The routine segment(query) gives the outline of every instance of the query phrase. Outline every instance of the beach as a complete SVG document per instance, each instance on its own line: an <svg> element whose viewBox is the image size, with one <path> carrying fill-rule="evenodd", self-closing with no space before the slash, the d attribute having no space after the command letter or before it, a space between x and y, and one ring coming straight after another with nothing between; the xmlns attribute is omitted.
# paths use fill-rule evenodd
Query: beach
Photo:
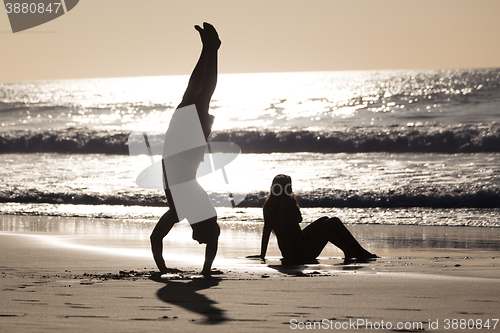
<svg viewBox="0 0 500 333"><path fill-rule="evenodd" d="M99 332L180 331L189 332L200 330L226 332L244 332L311 329L379 331L449 331L468 324L472 329L487 323L492 331L498 317L498 299L500 271L498 244L499 228L406 226L396 225L348 225L349 230L365 245L381 257L374 262L343 262L341 252L332 245L327 246L316 263L300 266L282 266L275 240L271 240L266 262L244 258L259 251L261 224L255 223L220 222L222 231L214 267L224 273L204 280L198 276L203 260L203 248L190 238L190 228L186 221L177 225L165 240L165 256L168 266L182 270L182 275L158 276L149 249L149 232L154 224L119 220L3 215L0 242L2 255L1 272L0 331L5 332L95 331Z"/></svg>
<svg viewBox="0 0 500 333"><path fill-rule="evenodd" d="M353 3L323 0L309 5L297 2L163 2L101 1L75 7L80 0L5 2L8 21L0 31L5 59L0 69L0 332L218 332L332 331L435 332L500 330L500 56L498 44L492 43L498 32L499 3L484 0L470 5L448 1L420 3L396 1Z"/></svg>
<svg viewBox="0 0 500 333"><path fill-rule="evenodd" d="M187 221L177 224L164 239L166 265L180 272L162 277L157 272L148 240L155 224L167 209L160 173L152 187L140 183L138 175L161 160L166 129L189 77L171 76L0 83L0 104L0 239L1 263L0 332L111 332L192 331L239 332L306 330L415 331L498 330L500 259L500 128L498 121L500 69L482 69L220 74L210 111L215 117L209 143L230 142L242 149L236 159L197 177L216 209L221 230L218 252L213 267L223 273L207 280L199 277L204 258L204 247L191 239L192 232ZM380 258L368 262L344 261L342 252L329 243L314 263L300 266L283 266L275 237L271 237L265 261L245 257L259 254L262 231L262 208L274 176L285 173L291 176L305 225L323 216L338 216L361 244ZM147 135L151 153L142 141ZM207 162L214 154L205 154Z"/></svg>

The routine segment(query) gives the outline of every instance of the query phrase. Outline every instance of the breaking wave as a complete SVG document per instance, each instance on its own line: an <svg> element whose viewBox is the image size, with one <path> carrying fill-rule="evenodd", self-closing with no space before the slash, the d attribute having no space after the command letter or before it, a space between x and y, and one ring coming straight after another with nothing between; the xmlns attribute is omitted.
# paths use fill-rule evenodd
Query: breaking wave
<svg viewBox="0 0 500 333"><path fill-rule="evenodd" d="M412 126L405 126L361 128L353 127L343 130L324 132L302 130L298 131L236 131L212 132L211 141L218 142L231 142L237 144L244 153L302 152L331 153L387 152L396 153L459 153L500 152L500 124L480 125L452 126L441 127L437 126L416 127ZM128 154L128 137L130 133L118 132L84 132L69 129L69 130L35 132L31 131L0 132L0 153L28 153L41 152L45 153L106 154L115 154L124 155ZM159 147L152 147L154 151L162 151L163 134L150 135L151 144Z"/></svg>
<svg viewBox="0 0 500 333"><path fill-rule="evenodd" d="M296 193L301 207L316 207L373 208L423 207L438 208L500 208L500 189L496 188L465 187L445 187L425 187L418 189L401 188L397 190L374 192L366 192L342 190L320 189L309 192ZM158 207L164 207L168 206L164 196L159 190L157 194L136 194L132 193L116 195L84 194L80 193L64 193L42 192L35 189L27 190L13 190L0 192L0 203L37 203L60 204L145 206ZM241 207L262 207L268 192L257 192L248 194L233 194L245 198L236 206ZM210 197L215 206L225 206L219 203L228 202L226 193L209 193Z"/></svg>

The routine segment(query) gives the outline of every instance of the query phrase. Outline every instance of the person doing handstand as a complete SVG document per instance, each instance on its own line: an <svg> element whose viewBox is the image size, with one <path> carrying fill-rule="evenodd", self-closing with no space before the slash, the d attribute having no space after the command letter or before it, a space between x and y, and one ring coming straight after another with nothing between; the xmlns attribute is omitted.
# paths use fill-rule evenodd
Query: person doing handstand
<svg viewBox="0 0 500 333"><path fill-rule="evenodd" d="M206 276L212 275L211 268L217 252L220 229L217 223L217 214L207 194L196 180L196 172L203 159L206 148L206 141L211 131L214 117L208 113L209 109L209 104L217 82L217 74L218 50L221 43L215 28L210 24L204 22L203 27L195 26L200 35L203 45L200 57L190 77L188 85L181 102L175 111L170 122L165 138L162 163L164 187L169 206L168 210L159 220L150 237L152 253L156 264L161 273L165 273L176 270L168 269L163 258L163 239L169 232L173 225L186 218L191 226L193 231L192 238L202 244L206 244L205 259L201 273Z"/></svg>

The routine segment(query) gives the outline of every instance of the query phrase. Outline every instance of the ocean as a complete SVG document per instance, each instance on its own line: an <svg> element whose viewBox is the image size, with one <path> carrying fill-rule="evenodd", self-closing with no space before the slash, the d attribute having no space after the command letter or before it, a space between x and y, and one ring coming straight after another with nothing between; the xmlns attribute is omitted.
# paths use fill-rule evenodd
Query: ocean
<svg viewBox="0 0 500 333"><path fill-rule="evenodd" d="M222 221L262 222L261 208L275 175L282 173L290 175L306 221L325 215L336 215L351 224L403 224L408 225L500 227L500 69L422 70L234 74L221 75L210 107L215 119L210 142L235 142L241 149L241 155L224 167L198 179L210 196ZM159 76L149 77L93 79L0 83L0 214L17 215L103 218L155 222L167 208L163 190L142 188L135 183L139 173L151 164L151 155L129 155L129 136L147 133L154 153L153 160L159 162L164 133L187 84L188 76ZM228 204L229 193L237 200L237 208Z"/></svg>

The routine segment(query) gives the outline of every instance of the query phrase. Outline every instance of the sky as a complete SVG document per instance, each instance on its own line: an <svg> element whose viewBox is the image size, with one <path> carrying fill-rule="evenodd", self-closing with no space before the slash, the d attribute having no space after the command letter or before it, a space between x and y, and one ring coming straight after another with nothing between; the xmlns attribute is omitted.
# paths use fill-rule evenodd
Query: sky
<svg viewBox="0 0 500 333"><path fill-rule="evenodd" d="M213 1L193 0L179 1L157 0L81 0L76 7L61 17L23 32L12 33L7 13L0 11L0 82L35 80L171 75L184 75L190 73L199 55L201 45L199 37L193 26L205 21L213 24L218 30L222 43L219 59L221 73L284 72L311 71L414 69L486 68L500 67L500 44L498 36L500 29L500 0L271 0L261 1L223 0Z"/></svg>

